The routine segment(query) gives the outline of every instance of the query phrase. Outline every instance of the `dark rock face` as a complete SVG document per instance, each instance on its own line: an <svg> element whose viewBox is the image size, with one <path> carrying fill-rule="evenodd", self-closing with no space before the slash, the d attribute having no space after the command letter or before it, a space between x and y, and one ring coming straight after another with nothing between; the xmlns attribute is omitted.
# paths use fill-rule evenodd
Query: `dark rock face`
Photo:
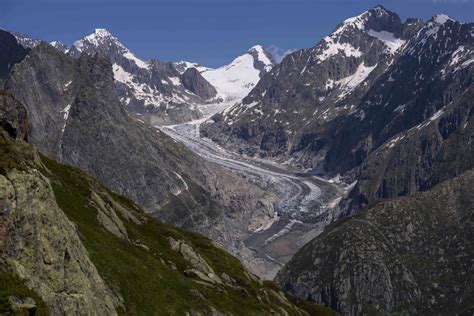
<svg viewBox="0 0 474 316"><path fill-rule="evenodd" d="M12 95L4 91L0 91L0 126L12 139L27 140L28 132L28 124L27 113L24 107L19 105Z"/></svg>
<svg viewBox="0 0 474 316"><path fill-rule="evenodd" d="M442 183L429 192L420 193L408 198L401 198L384 201L369 206L357 215L333 224L321 235L305 246L279 273L276 280L288 292L337 309L343 315L389 314L394 313L415 315L454 314L471 314L474 295L473 267L474 257L473 247L474 233L474 171L467 171L460 176Z"/></svg>
<svg viewBox="0 0 474 316"><path fill-rule="evenodd" d="M2 80L7 76L14 64L18 63L28 54L28 50L19 45L16 40L14 36L6 31L0 30L0 85L2 84Z"/></svg>
<svg viewBox="0 0 474 316"><path fill-rule="evenodd" d="M182 83L185 88L191 91L204 99L210 99L216 96L217 92L215 88L211 84L205 80L197 69L193 68L188 68L181 76Z"/></svg>

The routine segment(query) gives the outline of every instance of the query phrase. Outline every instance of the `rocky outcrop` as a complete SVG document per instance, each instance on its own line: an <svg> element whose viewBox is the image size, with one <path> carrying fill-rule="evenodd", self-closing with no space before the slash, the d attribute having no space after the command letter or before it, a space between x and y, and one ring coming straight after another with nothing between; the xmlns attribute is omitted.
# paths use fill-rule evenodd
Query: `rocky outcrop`
<svg viewBox="0 0 474 316"><path fill-rule="evenodd" d="M215 97L217 93L216 89L208 82L204 79L198 70L194 68L188 68L181 76L181 80L184 87L204 99L210 99Z"/></svg>
<svg viewBox="0 0 474 316"><path fill-rule="evenodd" d="M14 65L22 60L28 54L28 50L18 44L14 36L6 31L0 30L0 88L3 82L3 81L8 75L11 69Z"/></svg>
<svg viewBox="0 0 474 316"><path fill-rule="evenodd" d="M52 315L60 315L64 314L73 315L114 315L118 300L104 282L90 260L87 252L80 240L76 228L58 207L49 181L36 170L30 170L25 172L13 171L4 176L0 176L0 206L1 216L6 224L8 235L6 246L1 253L2 263L21 278L27 280L26 284L40 295L48 305Z"/></svg>
<svg viewBox="0 0 474 316"><path fill-rule="evenodd" d="M0 270L12 272L25 282L26 286L32 288L46 302L52 315L81 315L88 314L92 315L115 314L115 306L119 305L119 298L115 296L99 275L78 235L76 226L69 220L58 206L49 180L36 168L40 168L38 155L25 143L28 123L25 109L10 95L4 92L0 96L0 148L2 152L2 173L0 177ZM11 305L13 309L26 309L29 305L12 297Z"/></svg>
<svg viewBox="0 0 474 316"><path fill-rule="evenodd" d="M474 171L467 171L460 176L442 183L430 191L417 194L412 197L393 199L379 202L367 207L358 215L336 222L321 235L303 247L279 273L276 280L289 293L335 308L343 315L392 314L417 314L428 315L449 313L466 314L472 313L474 282L472 278L474 258L473 245Z"/></svg>
<svg viewBox="0 0 474 316"><path fill-rule="evenodd" d="M0 109L0 129L2 129L13 139L27 140L28 132L28 124L27 113L24 107L19 107L17 102L12 95L5 91L0 91L0 103L2 106Z"/></svg>

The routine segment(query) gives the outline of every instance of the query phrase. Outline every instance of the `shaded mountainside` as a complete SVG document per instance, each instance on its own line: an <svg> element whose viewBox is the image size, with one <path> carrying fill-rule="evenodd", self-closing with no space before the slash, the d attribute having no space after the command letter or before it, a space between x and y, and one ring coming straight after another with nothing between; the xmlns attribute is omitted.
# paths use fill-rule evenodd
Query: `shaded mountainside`
<svg viewBox="0 0 474 316"><path fill-rule="evenodd" d="M91 56L85 53L77 60L60 52L48 44L42 43L32 49L24 60L13 67L5 87L26 107L29 117L29 140L46 155L61 162L78 167L100 180L110 188L130 198L156 217L183 228L195 230L222 243L236 255L242 242L239 238L240 232L245 232L262 216L274 213L273 206L274 195L215 165L207 162L161 132L129 116L119 99L115 88L111 62L101 55Z"/></svg>
<svg viewBox="0 0 474 316"><path fill-rule="evenodd" d="M469 141L472 137L472 99L474 24L457 22L443 15L436 16L427 22L410 18L403 24L397 15L379 6L344 22L314 48L301 50L291 54L265 76L241 103L215 116L201 126L201 134L229 148L246 154L266 156L281 161L287 161L329 176L343 175L351 181L361 181L352 194L350 205L357 208L380 197L391 197L411 194L421 189L428 189L437 183L472 167L472 145ZM458 165L447 163L448 157L460 157ZM422 160L416 162L414 153L420 153ZM467 141L466 146L457 145ZM411 135L409 142L405 135ZM380 162L380 155L386 156Z"/></svg>
<svg viewBox="0 0 474 316"><path fill-rule="evenodd" d="M430 191L417 194L411 197L398 198L377 202L367 207L359 214L335 223L327 228L325 232L302 248L295 256L279 273L276 280L287 292L336 309L344 315L390 314L429 315L447 314L472 315L474 309L474 172L471 170L438 185Z"/></svg>
<svg viewBox="0 0 474 316"><path fill-rule="evenodd" d="M16 39L10 34L1 30L0 31L0 86L3 81L8 75L10 71L14 64L19 62L28 54L28 50L17 44Z"/></svg>
<svg viewBox="0 0 474 316"><path fill-rule="evenodd" d="M240 314L253 315L271 314L292 315L333 315L329 310L285 296L274 284L262 281L245 270L236 258L231 256L217 244L197 234L181 230L160 222L146 214L130 200L114 193L78 169L58 163L37 153L35 149L23 140L27 134L26 111L9 94L1 93L0 100L2 126L0 134L0 278L2 285L0 292L0 312L30 313L58 315L114 315L118 314L139 315L163 314L222 315Z"/></svg>

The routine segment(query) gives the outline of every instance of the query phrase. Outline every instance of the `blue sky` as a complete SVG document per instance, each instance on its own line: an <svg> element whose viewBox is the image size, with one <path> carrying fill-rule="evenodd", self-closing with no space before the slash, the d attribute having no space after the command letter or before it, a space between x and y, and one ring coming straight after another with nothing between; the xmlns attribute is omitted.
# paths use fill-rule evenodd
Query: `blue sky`
<svg viewBox="0 0 474 316"><path fill-rule="evenodd" d="M90 33L96 28L107 28L142 59L157 58L163 60L186 60L195 61L208 66L218 66L228 63L239 54L256 44L278 47L282 50L311 47L330 31L341 21L380 4L400 15L403 20L409 17L418 17L427 19L438 13L445 13L460 21L474 21L474 0L380 0L376 1L354 0L172 0L0 0L0 27L27 34L33 37L50 41L59 40L70 46L73 41Z"/></svg>

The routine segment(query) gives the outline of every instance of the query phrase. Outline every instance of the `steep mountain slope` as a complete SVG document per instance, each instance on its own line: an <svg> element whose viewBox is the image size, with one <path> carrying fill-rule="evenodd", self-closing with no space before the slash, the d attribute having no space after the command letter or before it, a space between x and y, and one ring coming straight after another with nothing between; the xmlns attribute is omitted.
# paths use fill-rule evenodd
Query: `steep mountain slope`
<svg viewBox="0 0 474 316"><path fill-rule="evenodd" d="M353 94L362 96L392 62L397 50L413 32L417 23L402 24L397 15L382 8L378 7L345 21L313 48L301 50L289 55L267 75L259 83L241 103L215 116L202 127L202 134L226 146L252 153L258 153L285 156L289 158L291 154L310 165L312 161L306 162L302 156L312 137L308 131L322 133L336 117L344 116L354 110L350 100ZM324 155L317 151L324 148L323 144L316 144L313 156ZM319 159L313 158L315 164Z"/></svg>
<svg viewBox="0 0 474 316"><path fill-rule="evenodd" d="M158 130L130 117L119 100L114 83L112 68L109 60L101 56L83 55L77 60L65 55L46 43L42 43L33 49L22 62L14 66L6 86L9 91L26 106L29 116L30 133L29 139L46 155L57 160L80 168L100 180L110 188L130 198L150 213L161 219L180 227L200 232L224 244L232 253L240 256L249 251L243 244L241 235L247 234L250 229L275 213L273 206L276 196L269 190L264 190L244 178L206 161Z"/></svg>
<svg viewBox="0 0 474 316"><path fill-rule="evenodd" d="M216 69L202 67L197 64L183 61L174 64L181 73L190 68L196 68L208 82L209 82L217 89L218 95L224 102L229 103L236 102L244 98L259 81L262 76L271 70L276 63L268 52L260 45L256 45L251 48L244 54L236 58L229 64Z"/></svg>
<svg viewBox="0 0 474 316"><path fill-rule="evenodd" d="M155 314L229 315L234 314L333 315L329 310L286 297L276 286L269 282L263 282L245 270L238 261L208 239L196 234L180 230L151 218L129 200L112 192L78 169L60 164L39 154L24 140L28 134L26 110L9 94L0 93L0 278L2 285L0 292L0 313L51 315L150 315Z"/></svg>
<svg viewBox="0 0 474 316"><path fill-rule="evenodd" d="M316 47L296 52L288 56L266 76L259 83L241 103L215 116L201 127L201 133L227 147L244 153L266 155L282 160L286 160L329 176L344 174L351 182L358 179L362 182L354 190L350 206L357 206L378 198L410 194L420 189L426 189L473 166L472 159L463 159L459 166L452 164L449 171L445 162L448 152L456 151L451 156L468 157L473 153L470 143L465 147L454 145L461 141L459 135L464 134L464 139L470 139L473 134L463 132L472 116L472 103L468 101L472 94L474 24L455 22L442 14L427 22L411 19L402 24L397 15L381 7L377 7L339 25L331 35L323 39ZM392 149L406 133L417 134L419 141L401 142L402 150ZM392 151L381 167L379 152ZM416 162L413 155L399 153L423 152L422 161ZM439 128L431 129L439 123Z"/></svg>
<svg viewBox="0 0 474 316"><path fill-rule="evenodd" d="M335 223L321 235L306 245L279 273L276 280L288 292L334 308L344 315L383 315L387 314L430 315L472 315L474 308L474 171L470 170L453 179L443 182L430 191L417 194L411 197L385 200L367 207L359 214Z"/></svg>
<svg viewBox="0 0 474 316"><path fill-rule="evenodd" d="M107 30L103 29L96 29L95 32L75 42L68 54L78 59L83 53L92 55L99 52L107 56L113 64L114 76L121 102L127 106L128 110L139 115L146 121L153 125L172 124L202 117L197 105L205 103L214 99L216 92L202 76L198 73L191 76L182 77L173 64L156 60L144 61L138 58ZM194 87L202 87L199 89L191 89Z"/></svg>

